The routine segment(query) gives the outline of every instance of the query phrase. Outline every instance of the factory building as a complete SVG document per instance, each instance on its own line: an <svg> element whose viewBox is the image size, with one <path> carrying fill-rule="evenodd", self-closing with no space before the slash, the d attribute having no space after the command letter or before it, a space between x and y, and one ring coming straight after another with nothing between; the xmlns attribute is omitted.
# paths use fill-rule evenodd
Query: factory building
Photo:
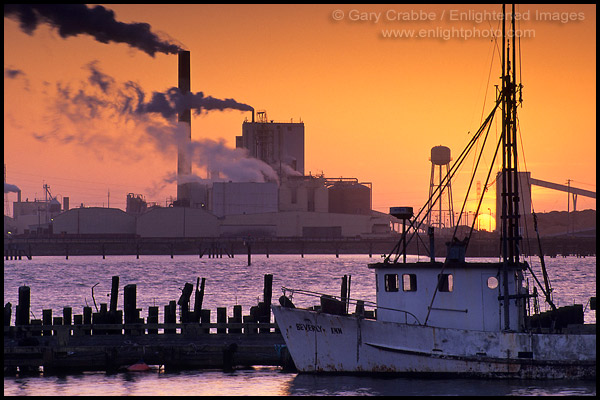
<svg viewBox="0 0 600 400"><path fill-rule="evenodd" d="M184 207L168 207L166 208L155 208L144 214L137 217L136 234L142 237L219 237L219 221L217 217L211 213L201 209Z"/></svg>
<svg viewBox="0 0 600 400"><path fill-rule="evenodd" d="M98 207L81 208L75 208L55 216L52 221L53 231L54 234L101 235L107 234L128 235L134 235L136 232L136 217L119 209Z"/></svg>
<svg viewBox="0 0 600 400"><path fill-rule="evenodd" d="M141 215L147 211L147 203L145 200L143 195L130 193L127 194L126 207L126 213L134 215Z"/></svg>
<svg viewBox="0 0 600 400"><path fill-rule="evenodd" d="M267 118L266 111L258 111L256 123L254 119L254 111L251 122L245 121L242 126L242 136L236 136L236 148L240 148L247 149L251 157L259 159L270 165L276 170L280 177L287 175L304 175L304 122L297 123L275 122Z"/></svg>
<svg viewBox="0 0 600 400"><path fill-rule="evenodd" d="M282 178L279 190L279 212L292 211L317 212L324 213L329 212L329 201L328 190L326 186L326 178L309 176L299 176L291 175Z"/></svg>
<svg viewBox="0 0 600 400"><path fill-rule="evenodd" d="M221 236L250 236L299 237L325 238L360 237L376 236L390 233L390 221L395 218L383 213L375 212L370 215L355 215L313 212L288 211L284 212L261 214L231 215L225 218L221 225Z"/></svg>
<svg viewBox="0 0 600 400"><path fill-rule="evenodd" d="M44 200L35 199L31 202L27 197L24 202L21 199L21 191L18 191L18 198L16 202L13 202L13 218L11 222L12 233L16 234L20 234L32 232L49 232L49 226L51 219L63 211L60 202L55 198L51 198ZM69 198L64 196L63 201L66 210L69 206ZM44 189L48 188L46 184Z"/></svg>
<svg viewBox="0 0 600 400"><path fill-rule="evenodd" d="M326 178L322 176L304 175L304 123L278 123L267 121L265 112L258 112L258 122L243 122L241 136L236 137L236 147L247 149L250 155L268 163L278 172L280 182L239 182L185 183L185 201L181 202L182 182L178 182L178 197L171 207L148 207L143 195L128 193L126 213L116 209L96 208L80 208L69 211L54 218L54 233L77 234L132 234L141 237L280 237L329 238L382 236L393 233L393 224L400 222L390 215L371 211L371 183L360 182L355 178ZM182 162L178 156L178 166Z"/></svg>
<svg viewBox="0 0 600 400"><path fill-rule="evenodd" d="M252 214L274 212L278 212L278 187L276 182L257 183L251 182L214 182L212 187L211 196L211 212L218 217L235 214Z"/></svg>

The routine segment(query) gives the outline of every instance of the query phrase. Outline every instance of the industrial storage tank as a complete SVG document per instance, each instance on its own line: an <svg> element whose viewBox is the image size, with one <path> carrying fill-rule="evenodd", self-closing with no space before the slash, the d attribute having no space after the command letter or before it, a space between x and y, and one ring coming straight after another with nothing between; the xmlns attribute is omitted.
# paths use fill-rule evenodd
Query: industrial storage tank
<svg viewBox="0 0 600 400"><path fill-rule="evenodd" d="M367 185L356 182L339 181L332 184L328 189L329 205L329 213L356 214L369 215L371 211L371 188Z"/></svg>
<svg viewBox="0 0 600 400"><path fill-rule="evenodd" d="M431 154L430 161L435 165L445 165L449 164L452 159L451 154L450 148L443 146L436 146L431 149Z"/></svg>

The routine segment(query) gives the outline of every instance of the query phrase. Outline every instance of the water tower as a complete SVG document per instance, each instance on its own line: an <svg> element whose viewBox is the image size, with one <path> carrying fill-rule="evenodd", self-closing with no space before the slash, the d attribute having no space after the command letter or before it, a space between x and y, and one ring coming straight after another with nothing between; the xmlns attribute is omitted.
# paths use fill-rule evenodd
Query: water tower
<svg viewBox="0 0 600 400"><path fill-rule="evenodd" d="M454 227L454 216L452 196L451 185L450 181L441 189L443 177L448 174L450 161L452 160L450 149L444 146L436 146L431 149L431 172L428 209L427 222L428 226L436 226L441 229ZM440 195L439 190L443 190Z"/></svg>

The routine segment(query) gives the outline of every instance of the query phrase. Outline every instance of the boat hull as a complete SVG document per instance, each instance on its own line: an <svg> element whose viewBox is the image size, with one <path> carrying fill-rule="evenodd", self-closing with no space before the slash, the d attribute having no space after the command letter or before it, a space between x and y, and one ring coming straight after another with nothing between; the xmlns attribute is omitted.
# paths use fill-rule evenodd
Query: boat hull
<svg viewBox="0 0 600 400"><path fill-rule="evenodd" d="M273 306L273 312L294 363L300 372L387 373L430 376L437 375L452 375L468 377L537 379L596 379L596 342L594 334L537 334L506 332L490 332L443 328L379 321L352 316L333 315L306 310Z"/></svg>

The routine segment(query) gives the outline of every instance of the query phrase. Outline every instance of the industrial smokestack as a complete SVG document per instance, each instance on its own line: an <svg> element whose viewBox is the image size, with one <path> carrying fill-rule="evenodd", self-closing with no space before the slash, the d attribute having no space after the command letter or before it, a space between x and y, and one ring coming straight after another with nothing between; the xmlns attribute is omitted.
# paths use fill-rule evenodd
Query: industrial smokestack
<svg viewBox="0 0 600 400"><path fill-rule="evenodd" d="M191 109L186 109L178 113L178 119L180 126L184 125L182 133L178 140L178 163L177 171L178 175L177 196L178 203L182 205L189 204L191 197L189 184L181 183L181 178L191 175L191 160L188 153L191 140ZM190 52L181 50L178 54L178 87L182 95L189 94L191 89L190 56Z"/></svg>

